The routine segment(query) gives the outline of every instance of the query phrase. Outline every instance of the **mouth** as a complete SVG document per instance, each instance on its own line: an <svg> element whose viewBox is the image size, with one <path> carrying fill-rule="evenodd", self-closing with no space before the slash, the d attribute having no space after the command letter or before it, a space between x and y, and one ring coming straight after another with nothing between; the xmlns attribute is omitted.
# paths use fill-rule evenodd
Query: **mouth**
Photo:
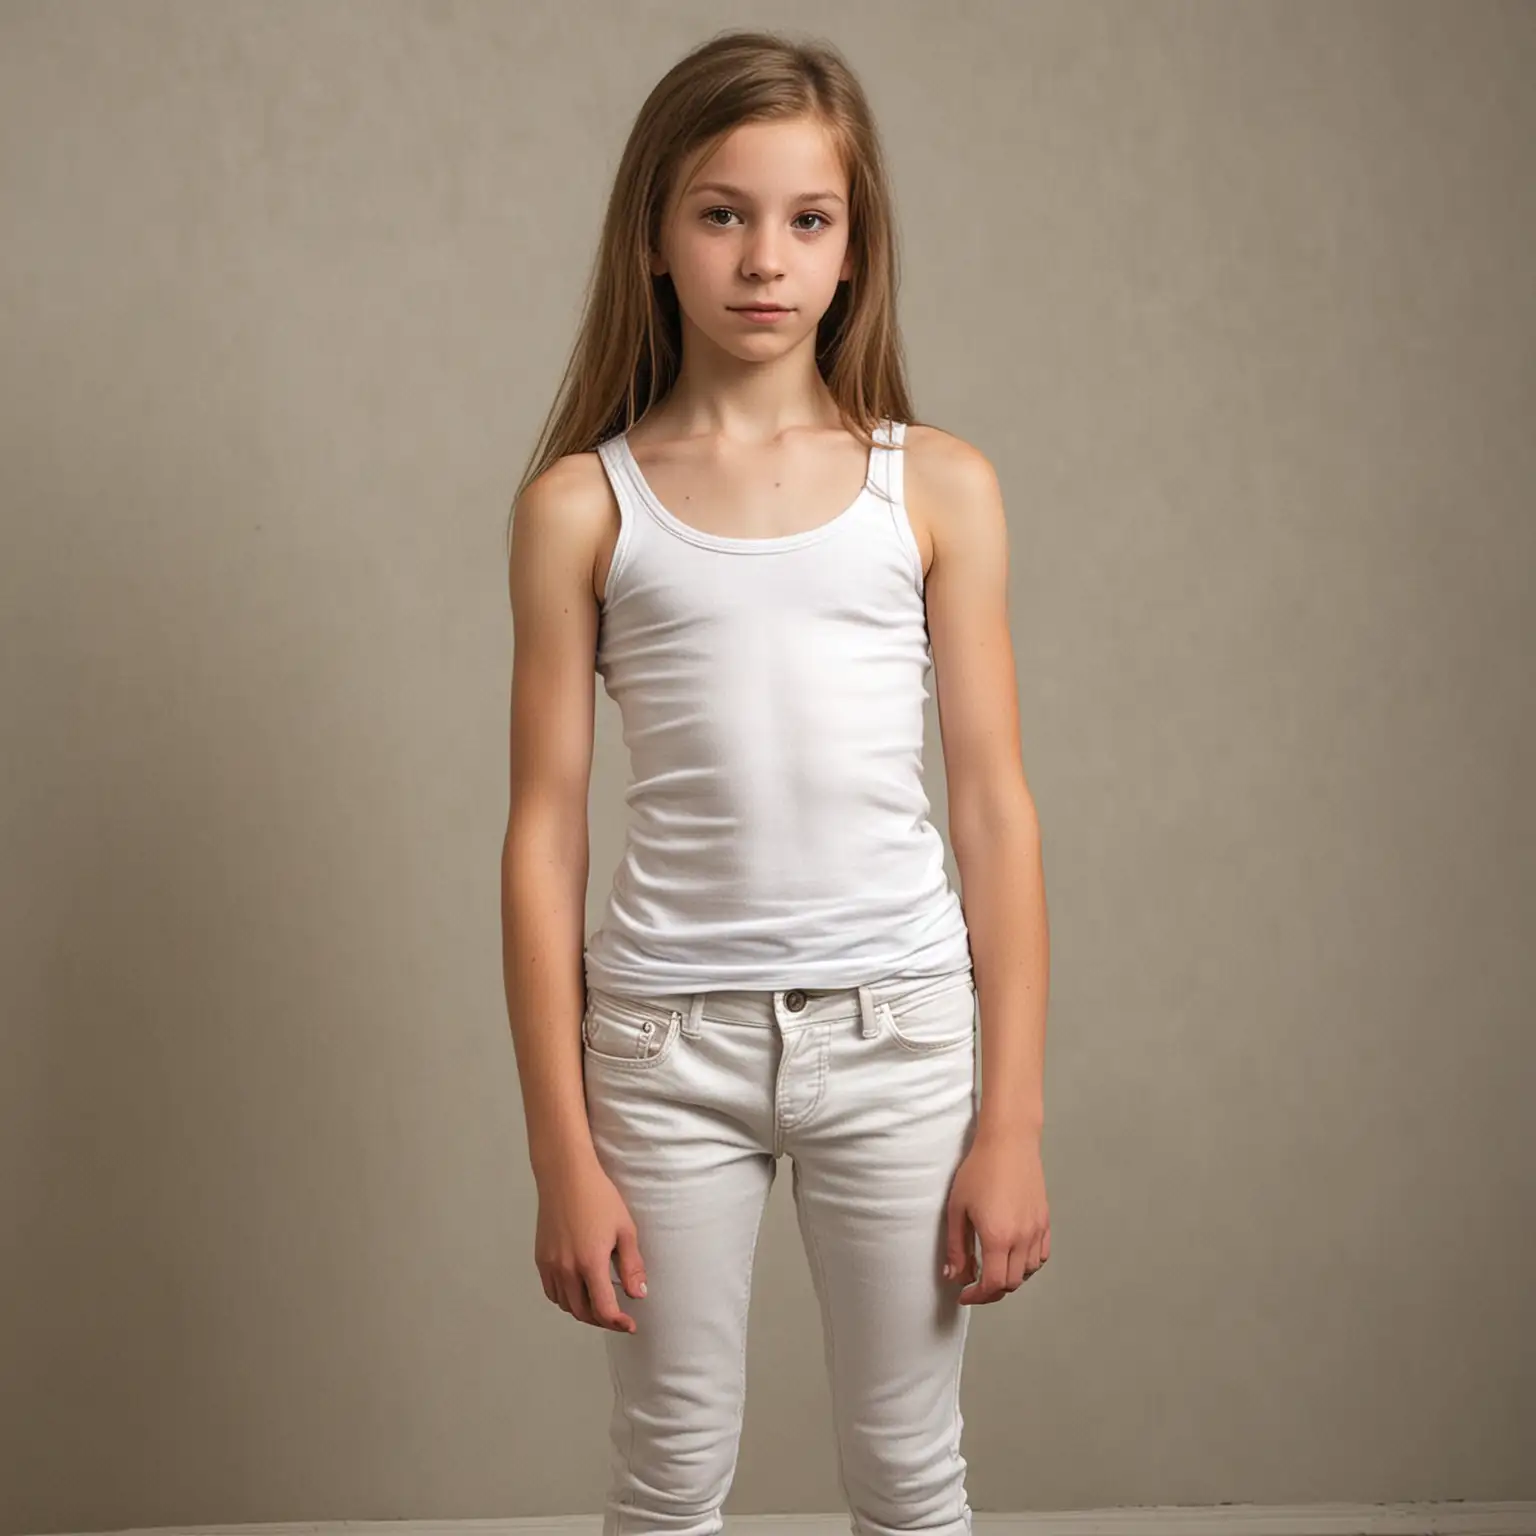
<svg viewBox="0 0 1536 1536"><path fill-rule="evenodd" d="M739 312L759 314L764 313L789 313L788 307L776 305L746 305L744 306L730 306L735 312Z"/></svg>

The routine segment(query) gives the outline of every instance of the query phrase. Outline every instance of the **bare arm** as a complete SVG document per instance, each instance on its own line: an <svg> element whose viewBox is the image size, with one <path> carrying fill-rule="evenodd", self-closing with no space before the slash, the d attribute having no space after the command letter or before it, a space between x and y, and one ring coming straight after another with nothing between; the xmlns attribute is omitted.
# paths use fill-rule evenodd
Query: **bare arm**
<svg viewBox="0 0 1536 1536"><path fill-rule="evenodd" d="M531 1164L537 1180L595 1158L584 1101L580 1022L586 1000L582 961L589 857L587 807L593 741L594 661L598 614L592 587L594 533L605 508L593 492L593 465L576 456L559 461L528 487L514 510L509 577L514 649L511 702L509 815L502 857L502 908L504 983L524 1106Z"/></svg>
<svg viewBox="0 0 1536 1536"><path fill-rule="evenodd" d="M971 939L981 1017L983 1087L978 1137L1041 1137L1044 1118L1044 1060L1049 971L1049 944L1039 817L1022 766L1015 662L1007 615L1009 550L1001 490L993 467L976 449L951 435L915 435L919 446L909 458L909 495L923 506L932 529L934 556L925 591L946 771L950 837L962 883L962 902Z"/></svg>

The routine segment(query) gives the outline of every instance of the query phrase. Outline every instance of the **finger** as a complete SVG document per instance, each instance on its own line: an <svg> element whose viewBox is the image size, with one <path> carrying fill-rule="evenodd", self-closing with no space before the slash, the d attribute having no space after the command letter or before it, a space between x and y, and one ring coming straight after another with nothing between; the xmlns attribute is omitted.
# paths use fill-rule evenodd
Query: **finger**
<svg viewBox="0 0 1536 1536"><path fill-rule="evenodd" d="M562 1272L559 1283L565 1309L579 1321L588 1322L592 1321L584 1287L578 1272Z"/></svg>
<svg viewBox="0 0 1536 1536"><path fill-rule="evenodd" d="M980 1299L978 1295L981 1269L974 1249L968 1247L964 1271L962 1278L966 1284L959 1297L960 1303L973 1304ZM968 1228L968 1238L974 1232L974 1228Z"/></svg>
<svg viewBox="0 0 1536 1536"><path fill-rule="evenodd" d="M627 1231L620 1231L617 1240L618 1257L617 1266L621 1280L628 1295L642 1299L646 1294L646 1277L644 1261L635 1235Z"/></svg>
<svg viewBox="0 0 1536 1536"><path fill-rule="evenodd" d="M1012 1249L1009 1255L1006 1272L1005 1288L1009 1292L1016 1291L1028 1277L1030 1272L1029 1251L1021 1245Z"/></svg>
<svg viewBox="0 0 1536 1536"><path fill-rule="evenodd" d="M633 1331L633 1319L619 1309L610 1268L611 1256L606 1256L602 1261L589 1263L584 1270L585 1285L590 1299L592 1320L596 1326L616 1331Z"/></svg>
<svg viewBox="0 0 1536 1536"><path fill-rule="evenodd" d="M987 1300L994 1301L1007 1294L1008 1269L1011 1251L1007 1246L994 1245L990 1251L984 1251L981 1282L983 1293Z"/></svg>
<svg viewBox="0 0 1536 1536"><path fill-rule="evenodd" d="M984 1304L996 1300L1003 1292L1003 1283L1006 1279L1007 1254L995 1245L990 1248L983 1242L980 1279L970 1290L970 1299L973 1304ZM967 1294L962 1291L961 1300L967 1300Z"/></svg>
<svg viewBox="0 0 1536 1536"><path fill-rule="evenodd" d="M945 1230L944 1274L946 1278L961 1279L965 1278L962 1272L968 1251L967 1242L968 1223L962 1203L952 1198L947 1208Z"/></svg>

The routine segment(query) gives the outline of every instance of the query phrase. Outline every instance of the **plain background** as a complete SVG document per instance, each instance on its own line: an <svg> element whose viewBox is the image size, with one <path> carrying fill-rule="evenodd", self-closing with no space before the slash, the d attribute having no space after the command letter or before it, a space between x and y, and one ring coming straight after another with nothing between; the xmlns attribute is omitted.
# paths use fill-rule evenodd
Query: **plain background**
<svg viewBox="0 0 1536 1536"><path fill-rule="evenodd" d="M650 85L694 42L738 23L822 34L842 45L870 91L889 151L904 242L901 311L920 416L972 440L997 466L1007 501L1025 767L1043 819L1053 943L1045 1147L1054 1262L1012 1297L977 1312L963 1384L973 1505L979 1512L1229 1501L1514 1499L1536 1495L1533 573L1536 569L1536 6L1526 3L460 3L456 0L8 0L0 10L0 455L4 515L0 647L0 1530L596 1512L610 1396L602 1338L546 1301L532 1259L535 1205L500 977L498 867L505 821L510 640L503 539L511 491L559 379L622 140ZM727 1513L840 1509L817 1312L782 1164L758 1258L742 1457ZM595 920L621 848L625 770L616 710L600 693L589 915ZM929 793L943 829L942 759L930 702Z"/></svg>

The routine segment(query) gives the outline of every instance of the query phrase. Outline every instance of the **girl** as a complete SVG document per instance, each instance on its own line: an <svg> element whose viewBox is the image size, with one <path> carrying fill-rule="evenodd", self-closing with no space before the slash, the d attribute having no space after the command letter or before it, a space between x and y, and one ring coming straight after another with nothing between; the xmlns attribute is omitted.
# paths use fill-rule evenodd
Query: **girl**
<svg viewBox="0 0 1536 1536"><path fill-rule="evenodd" d="M676 64L643 104L618 169L582 332L557 405L514 499L509 583L514 620L510 814L503 858L504 973L539 1203L535 1259L549 1301L607 1334L614 1398L604 1536L704 1536L720 1530L742 1428L746 1320L758 1228L781 1154L790 1154L795 1206L820 1306L842 1481L856 1531L969 1532L958 1386L970 1304L1012 1293L1050 1253L1040 1151L1047 936L1038 825L1019 762L1015 679L1006 615L1006 531L995 474L977 450L937 428L913 425L895 320L896 250L891 199L865 94L836 50L751 31L719 36ZM628 839L600 927L583 940L594 665L620 709L631 762ZM930 665L938 683L953 841L967 900L950 888L922 784L923 704ZM977 1010L989 1084L977 1094Z"/></svg>

